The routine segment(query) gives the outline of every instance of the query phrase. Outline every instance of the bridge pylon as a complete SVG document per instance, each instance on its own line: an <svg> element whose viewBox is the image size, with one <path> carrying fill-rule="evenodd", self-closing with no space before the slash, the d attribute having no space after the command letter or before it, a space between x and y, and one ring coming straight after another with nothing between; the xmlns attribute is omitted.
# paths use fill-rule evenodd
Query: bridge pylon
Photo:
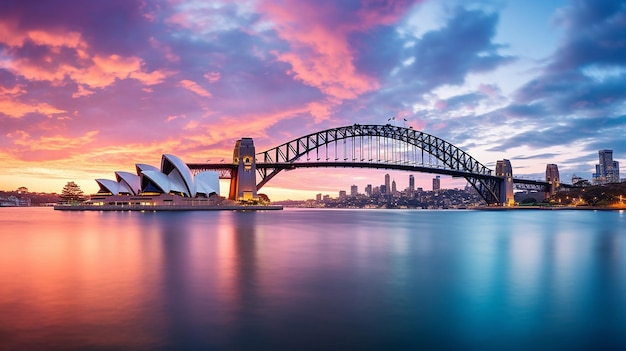
<svg viewBox="0 0 626 351"><path fill-rule="evenodd" d="M496 164L496 176L502 177L504 178L500 184L500 197L499 201L500 205L505 206L514 206L514 200L512 167L510 162L507 158L502 160L498 160Z"/></svg>
<svg viewBox="0 0 626 351"><path fill-rule="evenodd" d="M232 171L229 195L229 199L234 200L251 200L258 199L257 191L255 150L254 143L252 138L242 138L236 142L233 154L233 162L237 167Z"/></svg>
<svg viewBox="0 0 626 351"><path fill-rule="evenodd" d="M550 198L550 197L556 193L560 185L560 177L557 164L547 164L546 169L546 177L545 181L549 184L549 189L546 193L546 199Z"/></svg>

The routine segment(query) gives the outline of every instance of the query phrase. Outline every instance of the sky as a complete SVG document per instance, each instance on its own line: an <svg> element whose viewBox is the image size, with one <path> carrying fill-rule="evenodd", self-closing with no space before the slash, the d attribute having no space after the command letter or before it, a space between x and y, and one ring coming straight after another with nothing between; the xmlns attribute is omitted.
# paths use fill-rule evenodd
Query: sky
<svg viewBox="0 0 626 351"><path fill-rule="evenodd" d="M563 180L568 183L574 173L590 180L600 149L611 149L626 174L626 1L606 0L398 0L252 0L248 1L126 0L91 1L75 0L7 0L0 2L0 190L14 190L22 186L38 192L59 192L68 181L75 181L88 194L99 190L95 178L115 179L114 171L134 171L135 162L159 166L162 153L171 153L190 163L231 159L235 140L252 136L258 153L312 132L355 124L385 124L391 116L403 116L404 126L430 133L459 147L493 170L498 159L510 159L515 176L542 179L548 163L557 163ZM316 193L336 195L339 190L349 190L350 185L383 184L384 173L391 173L401 189L408 186L408 172L348 169L304 169L279 174L262 189L272 200L313 198ZM429 190L433 174L415 174L417 185ZM464 187L463 181L443 176L442 187Z"/></svg>

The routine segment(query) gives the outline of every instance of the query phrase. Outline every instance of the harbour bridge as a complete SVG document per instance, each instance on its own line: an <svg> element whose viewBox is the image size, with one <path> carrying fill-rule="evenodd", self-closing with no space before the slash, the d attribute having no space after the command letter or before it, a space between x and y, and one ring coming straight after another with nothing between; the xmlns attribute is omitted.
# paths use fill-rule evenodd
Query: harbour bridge
<svg viewBox="0 0 626 351"><path fill-rule="evenodd" d="M558 178L541 181L513 177L510 162L506 160L498 160L495 171L488 168L464 151L450 143L433 135L409 128L401 127L389 124L381 125L355 125L328 129L303 136L262 152L256 153L252 138L243 138L236 142L232 163L189 163L189 168L196 172L210 170L217 171L221 179L231 179L229 198L234 200L257 198L257 191L282 171L304 168L334 167L339 168L369 168L399 170L447 175L464 178L480 195L488 205L508 205L513 203L513 189L535 190L553 194L559 186L569 187L565 184L561 184Z"/></svg>

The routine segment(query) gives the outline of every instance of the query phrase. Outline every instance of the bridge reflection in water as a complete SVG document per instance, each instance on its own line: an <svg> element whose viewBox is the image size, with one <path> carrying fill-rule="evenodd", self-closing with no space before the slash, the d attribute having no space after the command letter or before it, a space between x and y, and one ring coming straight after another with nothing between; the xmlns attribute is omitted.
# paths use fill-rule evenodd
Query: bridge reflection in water
<svg viewBox="0 0 626 351"><path fill-rule="evenodd" d="M249 187L251 184L240 184L243 178L256 182L255 177L246 176L248 172L256 173L260 180L255 184L257 191L281 171L302 168L335 167L342 168L375 168L439 174L465 178L478 192L488 205L512 205L513 189L544 191L550 195L560 187L569 187L569 185L561 184L558 175L544 181L516 178L512 174L512 168L508 160L499 160L495 171L488 168L464 151L450 143L433 135L416 130L392 125L354 125L334 128L306 135L254 155L241 154L236 146L232 163L192 163L187 165L193 170L218 170L221 179L231 179L230 199L242 198L234 189ZM254 147L245 149L247 153L254 152ZM251 138L241 138L250 143Z"/></svg>

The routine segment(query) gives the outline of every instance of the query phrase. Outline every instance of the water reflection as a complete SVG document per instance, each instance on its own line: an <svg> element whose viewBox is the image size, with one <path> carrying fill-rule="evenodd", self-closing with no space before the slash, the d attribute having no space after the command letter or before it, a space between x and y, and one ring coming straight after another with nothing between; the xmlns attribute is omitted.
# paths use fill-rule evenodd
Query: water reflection
<svg viewBox="0 0 626 351"><path fill-rule="evenodd" d="M509 212L435 211L327 211L138 213L118 212L60 213L45 209L20 209L10 212L0 211L0 311L0 338L9 349L125 348L134 349L414 349L418 348L477 349L578 349L593 348L624 349L626 345L626 217L620 212L542 211Z"/></svg>

